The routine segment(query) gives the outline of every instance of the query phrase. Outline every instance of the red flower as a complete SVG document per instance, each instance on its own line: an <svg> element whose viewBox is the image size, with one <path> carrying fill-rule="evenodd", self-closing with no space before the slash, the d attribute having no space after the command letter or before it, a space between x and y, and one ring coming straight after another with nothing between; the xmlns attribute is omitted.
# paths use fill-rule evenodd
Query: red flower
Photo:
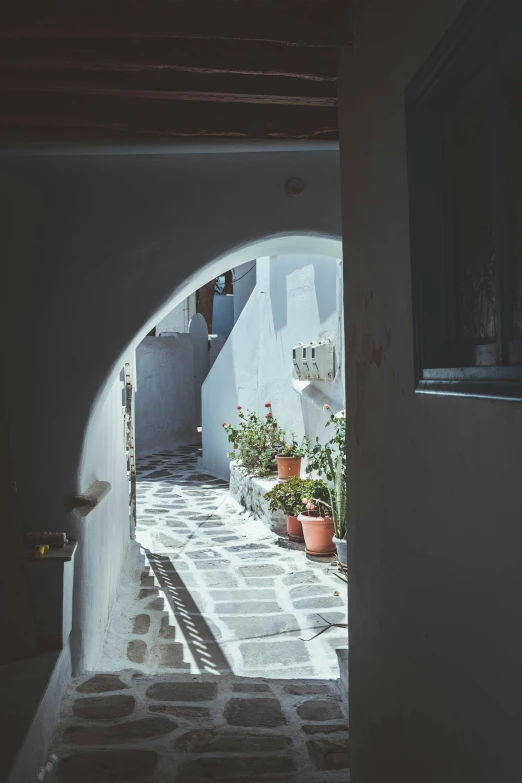
<svg viewBox="0 0 522 783"><path fill-rule="evenodd" d="M225 427L226 425L226 423L224 423L223 422L222 427Z"/></svg>
<svg viewBox="0 0 522 783"><path fill-rule="evenodd" d="M271 403L266 403L265 406L266 408L270 408L271 407Z"/></svg>
<svg viewBox="0 0 522 783"><path fill-rule="evenodd" d="M273 416L272 413L268 413L270 414L267 414L266 418L270 419L274 417Z"/></svg>
<svg viewBox="0 0 522 783"><path fill-rule="evenodd" d="M241 410L242 408L242 406L237 406L237 410Z"/></svg>

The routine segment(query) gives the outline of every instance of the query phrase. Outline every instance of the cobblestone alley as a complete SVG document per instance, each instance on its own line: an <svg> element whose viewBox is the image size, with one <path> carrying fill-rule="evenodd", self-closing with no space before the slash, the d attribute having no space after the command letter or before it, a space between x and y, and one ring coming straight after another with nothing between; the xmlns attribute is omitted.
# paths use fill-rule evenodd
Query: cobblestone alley
<svg viewBox="0 0 522 783"><path fill-rule="evenodd" d="M208 783L212 781L291 781L295 783L331 783L348 780L348 742L346 708L336 681L340 677L335 649L346 646L346 629L334 627L312 639L327 623L346 623L346 585L338 577L337 563L312 562L299 547L291 548L245 511L229 495L227 482L198 472L196 447L184 447L147 458L139 466L137 493L138 526L114 610L111 615L99 671L74 680L64 700L53 747L55 766L50 778L61 783L88 783L131 780L145 783Z"/></svg>

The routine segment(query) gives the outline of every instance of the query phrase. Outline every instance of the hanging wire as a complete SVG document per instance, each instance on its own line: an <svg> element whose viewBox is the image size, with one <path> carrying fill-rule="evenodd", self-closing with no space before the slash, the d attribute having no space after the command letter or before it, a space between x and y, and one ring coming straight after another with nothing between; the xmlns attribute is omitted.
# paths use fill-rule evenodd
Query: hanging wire
<svg viewBox="0 0 522 783"><path fill-rule="evenodd" d="M254 262L250 268L242 275L238 278L236 278L232 280L233 284L237 282L242 279L252 271L256 265L256 261L254 261Z"/></svg>

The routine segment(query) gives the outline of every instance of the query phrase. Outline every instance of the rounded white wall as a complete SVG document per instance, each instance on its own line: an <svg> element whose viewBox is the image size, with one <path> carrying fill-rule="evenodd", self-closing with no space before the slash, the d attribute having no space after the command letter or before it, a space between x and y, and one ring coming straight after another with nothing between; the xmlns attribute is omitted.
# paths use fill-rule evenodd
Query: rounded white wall
<svg viewBox="0 0 522 783"><path fill-rule="evenodd" d="M257 264L257 285L203 385L203 467L226 479L229 474L229 460L225 454L231 449L222 423L237 420L237 405L263 413L265 403L270 402L277 422L286 430L313 439L318 435L323 440L330 432L325 430L326 414L296 392L292 385L292 347L301 342L330 338L335 344L339 365L335 381L314 383L339 409L344 408L344 390L342 366L343 351L342 282L340 242L333 250L333 257L298 254L259 258Z"/></svg>
<svg viewBox="0 0 522 783"><path fill-rule="evenodd" d="M234 323L236 323L255 287L256 283L256 261L252 260L233 269L234 318Z"/></svg>
<svg viewBox="0 0 522 783"><path fill-rule="evenodd" d="M117 377L126 357L161 319L208 279L266 253L282 253L290 236L323 246L340 238L339 157L334 145L179 145L165 147L13 150L0 151L0 251L9 285L2 289L3 351L7 406L22 523L25 530L52 528L76 533L65 499L88 488L94 480L108 480L114 488L96 510L96 522L86 527L77 559L76 597L85 614L75 619L77 629L91 629L79 642L76 659L90 666L99 649L129 535L128 502L123 444L123 421ZM298 175L308 186L299 199L288 196L284 182ZM107 596L102 606L93 596L93 583L98 584L97 596ZM13 335L12 324L20 322L20 312L26 315Z"/></svg>

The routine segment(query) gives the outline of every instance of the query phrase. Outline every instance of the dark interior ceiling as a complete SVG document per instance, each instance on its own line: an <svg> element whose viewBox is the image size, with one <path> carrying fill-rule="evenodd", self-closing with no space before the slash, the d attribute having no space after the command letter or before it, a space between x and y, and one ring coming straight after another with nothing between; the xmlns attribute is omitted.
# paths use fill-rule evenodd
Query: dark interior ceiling
<svg viewBox="0 0 522 783"><path fill-rule="evenodd" d="M351 44L351 0L114 0L30 2L22 0L3 11L0 32L0 139L7 140L127 140L187 137L218 137L260 139L338 139L336 80L339 47Z"/></svg>

